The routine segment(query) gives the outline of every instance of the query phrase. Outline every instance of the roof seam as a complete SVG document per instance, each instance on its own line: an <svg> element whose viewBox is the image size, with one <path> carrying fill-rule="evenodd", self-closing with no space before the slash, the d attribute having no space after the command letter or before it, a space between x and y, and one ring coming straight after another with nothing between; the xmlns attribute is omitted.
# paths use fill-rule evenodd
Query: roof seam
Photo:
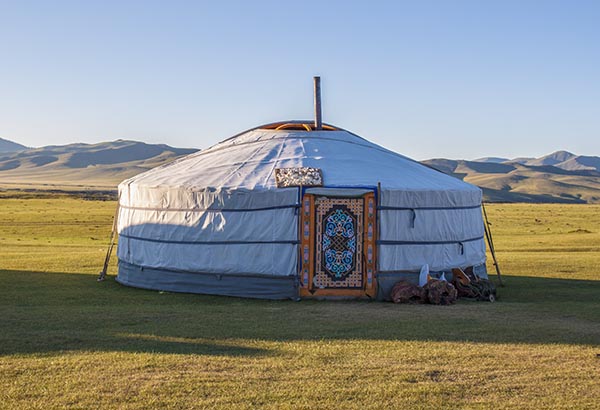
<svg viewBox="0 0 600 410"><path fill-rule="evenodd" d="M239 166L233 170L224 178L223 179L223 183L226 183L235 173L241 169L253 158L262 150L264 146L260 146L251 154L249 158L239 164Z"/></svg>
<svg viewBox="0 0 600 410"><path fill-rule="evenodd" d="M278 153L276 158L273 162L273 165L266 178L263 184L267 185L275 169L277 164L280 160L280 157L282 152L284 148L285 142L288 138L284 138L283 141L281 141Z"/></svg>

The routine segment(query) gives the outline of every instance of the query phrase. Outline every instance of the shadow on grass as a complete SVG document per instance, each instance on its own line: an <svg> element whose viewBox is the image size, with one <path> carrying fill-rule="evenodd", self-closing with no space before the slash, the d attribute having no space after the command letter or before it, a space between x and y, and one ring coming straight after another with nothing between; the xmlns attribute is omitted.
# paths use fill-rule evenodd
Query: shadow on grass
<svg viewBox="0 0 600 410"><path fill-rule="evenodd" d="M98 284L92 275L19 271L0 271L0 280L3 285L0 299L0 355L62 352L67 351L115 351L226 356L255 356L271 354L270 349L258 348L255 341L280 342L293 341L347 340L434 341L492 343L551 343L589 345L600 345L600 281L591 281L507 276L508 286L499 289L500 301L496 303L462 301L452 306L410 305L357 301L338 302L306 301L301 302L253 300L224 297L156 292L124 287L112 279Z"/></svg>

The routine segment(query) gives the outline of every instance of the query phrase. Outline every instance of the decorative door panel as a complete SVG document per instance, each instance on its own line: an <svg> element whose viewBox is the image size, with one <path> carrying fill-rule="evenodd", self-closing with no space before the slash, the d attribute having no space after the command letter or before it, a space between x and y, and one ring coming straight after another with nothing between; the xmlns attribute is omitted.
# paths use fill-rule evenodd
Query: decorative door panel
<svg viewBox="0 0 600 410"><path fill-rule="evenodd" d="M317 196L307 193L303 198L301 217L301 253L300 292L301 296L375 296L375 218L376 214L375 198L372 192L361 197L343 198L337 197Z"/></svg>
<svg viewBox="0 0 600 410"><path fill-rule="evenodd" d="M316 197L315 204L315 267L313 281L314 286L319 289L363 289L363 198L340 198Z"/></svg>

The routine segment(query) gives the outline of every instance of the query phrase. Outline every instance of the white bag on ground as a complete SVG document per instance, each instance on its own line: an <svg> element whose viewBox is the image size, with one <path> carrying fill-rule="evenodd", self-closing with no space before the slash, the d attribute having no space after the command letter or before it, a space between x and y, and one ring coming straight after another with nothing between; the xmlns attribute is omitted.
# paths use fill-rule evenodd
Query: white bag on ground
<svg viewBox="0 0 600 410"><path fill-rule="evenodd" d="M427 283L429 274L429 266L430 265L427 264L423 265L420 271L419 280L419 286L422 287Z"/></svg>

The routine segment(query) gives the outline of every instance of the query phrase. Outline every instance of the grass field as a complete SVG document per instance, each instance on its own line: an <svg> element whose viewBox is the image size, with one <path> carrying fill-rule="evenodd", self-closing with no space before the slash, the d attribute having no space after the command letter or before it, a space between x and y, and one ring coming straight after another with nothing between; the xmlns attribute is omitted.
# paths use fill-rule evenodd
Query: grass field
<svg viewBox="0 0 600 410"><path fill-rule="evenodd" d="M48 408L224 408L496 408L540 409L545 408L599 408L600 397L600 205L490 205L488 209L507 286L499 289L500 300L495 304L463 301L453 306L407 306L371 302L263 301L155 292L123 287L112 279L100 284L94 280L103 263L115 202L46 197L34 199L0 198L0 409Z"/></svg>

